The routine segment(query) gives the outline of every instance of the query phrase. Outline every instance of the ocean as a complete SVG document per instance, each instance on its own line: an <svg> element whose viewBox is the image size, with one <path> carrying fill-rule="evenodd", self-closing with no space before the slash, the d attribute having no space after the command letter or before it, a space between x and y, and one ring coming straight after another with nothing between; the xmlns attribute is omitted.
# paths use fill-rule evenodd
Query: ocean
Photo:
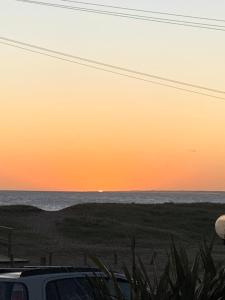
<svg viewBox="0 0 225 300"><path fill-rule="evenodd" d="M53 211L60 210L67 207L78 204L91 203L126 203L149 204L176 203L201 203L205 202L212 203L225 203L225 192L162 192L152 191L130 192L41 192L19 191L0 191L0 205L30 205L35 206L44 210Z"/></svg>

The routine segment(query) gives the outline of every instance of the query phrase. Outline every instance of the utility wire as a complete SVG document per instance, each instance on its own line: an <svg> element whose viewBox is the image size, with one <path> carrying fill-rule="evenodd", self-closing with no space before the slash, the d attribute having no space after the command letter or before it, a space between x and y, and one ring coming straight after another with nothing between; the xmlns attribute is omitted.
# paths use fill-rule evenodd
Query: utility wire
<svg viewBox="0 0 225 300"><path fill-rule="evenodd" d="M202 20L214 21L219 22L225 22L225 20L224 19L220 19L205 17L194 16L190 15L178 14L165 12L148 10L139 9L126 7L116 6L102 4L96 3L85 2L81 1L69 0L59 0L61 1L71 3L82 4L92 6L103 7L116 9L130 11L142 12L146 13L162 15L172 16L188 18Z"/></svg>
<svg viewBox="0 0 225 300"><path fill-rule="evenodd" d="M82 7L69 6L45 2L30 0L17 0L17 1L29 3L49 6L68 9L81 11L94 13L110 15L115 16L141 20L152 21L164 23L186 26L196 27L209 29L220 30L220 26L223 30L224 32L225 26L216 24L212 24L198 23L194 22L177 20L171 19L160 18L145 16L127 14L110 11L97 10L88 8Z"/></svg>
<svg viewBox="0 0 225 300"><path fill-rule="evenodd" d="M166 87L190 93L208 97L216 99L225 101L225 98L218 96L212 95L205 93L187 89L178 87L171 85L146 79L139 77L126 74L98 67L91 65L78 62L77 61L64 58L58 56L35 50L34 50L20 46L19 46L5 42L0 41L0 45L1 44L15 48L33 53L38 54L52 58L83 66L93 69L100 70L105 72L122 76L128 78L135 79L141 81Z"/></svg>
<svg viewBox="0 0 225 300"><path fill-rule="evenodd" d="M225 94L225 91L206 87L204 86L194 84L181 81L175 80L160 76L142 72L123 67L105 63L90 59L65 53L60 51L57 51L43 47L42 47L28 43L23 42L16 40L0 36L0 40L7 42L16 44L27 47L33 48L37 50L45 51L53 54L62 56L82 61L88 63L94 64L100 66L105 67L116 70L126 72L137 75L142 76L149 77L155 79L172 83L190 87L198 89L205 90L210 92L217 93Z"/></svg>
<svg viewBox="0 0 225 300"><path fill-rule="evenodd" d="M45 2L30 0L16 0L16 1L40 5L53 7L66 9L91 13L120 17L138 20L154 22L161 23L177 25L189 27L193 27L197 28L213 30L221 31L225 31L225 26L223 25L212 24L206 23L201 23L171 19L160 18L129 14L113 12L114 11L106 11L87 8L81 7L70 6Z"/></svg>

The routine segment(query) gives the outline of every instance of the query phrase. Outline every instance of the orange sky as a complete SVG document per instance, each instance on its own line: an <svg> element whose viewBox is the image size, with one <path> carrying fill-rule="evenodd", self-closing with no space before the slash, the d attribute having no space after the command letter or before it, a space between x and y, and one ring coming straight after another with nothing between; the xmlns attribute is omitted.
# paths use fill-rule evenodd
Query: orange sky
<svg viewBox="0 0 225 300"><path fill-rule="evenodd" d="M1 110L0 127L0 189L59 190L127 190L140 189L225 190L225 102L149 84L81 67L13 49L0 45L1 69L0 80L1 84L0 97ZM98 32L99 24L94 22L96 17L88 17L93 24L92 49L76 33L81 46L76 47L75 39L70 44L66 35L49 40L48 36L53 28L49 27L43 35L34 36L31 29L27 29L30 33L19 34L14 27L8 27L5 34L9 37L42 45L99 60L113 63L172 78L223 89L225 74L225 45L221 38L222 33L194 32L189 30L169 28L153 26L149 29L151 33L159 33L154 46L146 39L147 33L146 24L133 25L122 22L124 27L113 36L114 19L110 20L108 25L111 33L110 48L101 40L103 36L108 39L107 33ZM127 35L130 26L135 26L136 46L132 47L133 37ZM72 22L72 16L69 21L64 12L64 22ZM83 35L91 34L87 25ZM209 44L207 34L210 34L211 43ZM173 46L170 51L171 37ZM127 41L122 39L126 34ZM93 43L96 37L98 43ZM24 24L29 21L23 19Z"/></svg>

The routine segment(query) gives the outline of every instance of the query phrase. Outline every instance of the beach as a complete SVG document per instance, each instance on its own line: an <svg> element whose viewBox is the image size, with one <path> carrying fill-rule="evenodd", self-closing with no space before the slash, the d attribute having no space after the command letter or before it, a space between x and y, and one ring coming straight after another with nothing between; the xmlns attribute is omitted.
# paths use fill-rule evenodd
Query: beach
<svg viewBox="0 0 225 300"><path fill-rule="evenodd" d="M175 204L169 203L148 205L134 204L87 204L77 205L58 211L46 211L30 206L0 206L0 226L14 227L13 234L13 255L17 257L28 258L31 265L40 264L41 257L47 257L52 256L52 264L57 265L92 265L89 255L95 255L114 268L120 269L124 263L129 265L131 261L131 254L130 247L132 237L136 238L136 254L142 258L146 265L150 266L153 253L158 252L159 269L166 263L166 256L172 237L177 244L182 244L188 251L190 258L195 253L204 238L209 241L215 236L214 229L214 224L217 218L225 212L225 205L208 203L184 204ZM214 248L214 255L219 262L225 258L225 246L216 236ZM8 251L1 245L1 255Z"/></svg>

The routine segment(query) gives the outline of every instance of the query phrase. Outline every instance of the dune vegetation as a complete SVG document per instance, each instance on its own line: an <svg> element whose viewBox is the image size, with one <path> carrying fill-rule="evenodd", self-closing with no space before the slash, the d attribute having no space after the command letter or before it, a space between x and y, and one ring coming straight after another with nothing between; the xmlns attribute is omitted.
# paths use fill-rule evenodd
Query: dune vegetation
<svg viewBox="0 0 225 300"><path fill-rule="evenodd" d="M159 266L164 266L166 259L166 254L172 237L178 243L184 245L190 257L194 256L203 239L210 240L214 235L214 224L216 219L225 212L225 205L219 204L178 204L168 203L170 204L150 205L124 204L87 204L70 207L60 211L50 212L27 206L0 206L0 225L13 227L13 248L14 256L28 258L32 264L40 263L40 257L47 256L53 252L53 264L83 265L92 263L88 258L89 254L93 254L114 266L115 269L120 269L124 263L130 264L131 259L130 246L132 237L136 237L136 251L142 258L146 266L150 265L152 253L157 252ZM213 255L217 261L223 261L225 254L225 248L220 240L216 237ZM5 248L1 247L2 255L6 252Z"/></svg>

